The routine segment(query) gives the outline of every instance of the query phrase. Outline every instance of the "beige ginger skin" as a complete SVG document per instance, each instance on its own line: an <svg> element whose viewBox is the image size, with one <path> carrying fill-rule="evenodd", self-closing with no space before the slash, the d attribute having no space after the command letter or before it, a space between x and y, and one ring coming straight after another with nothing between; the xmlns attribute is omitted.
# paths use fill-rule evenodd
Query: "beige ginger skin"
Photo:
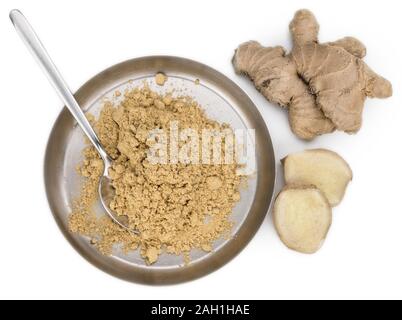
<svg viewBox="0 0 402 320"><path fill-rule="evenodd" d="M299 10L295 15L289 26L293 42L293 50L287 55L283 47L265 47L254 41L247 42L239 46L234 56L233 61L236 72L247 75L254 83L257 89L270 101L288 109L291 129L300 138L310 140L319 135L330 133L337 129L349 133L355 133L361 128L363 106L367 97L374 98L386 98L392 96L392 87L390 82L372 71L362 59L366 54L366 47L358 40L350 36L334 42L319 44L318 39L319 26L313 14L307 10Z"/></svg>

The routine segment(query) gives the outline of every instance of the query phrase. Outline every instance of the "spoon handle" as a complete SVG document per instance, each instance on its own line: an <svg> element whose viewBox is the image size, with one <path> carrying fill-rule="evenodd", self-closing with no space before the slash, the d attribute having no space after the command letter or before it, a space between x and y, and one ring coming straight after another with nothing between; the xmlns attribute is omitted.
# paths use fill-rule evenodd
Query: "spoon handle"
<svg viewBox="0 0 402 320"><path fill-rule="evenodd" d="M86 117L70 90L67 84L64 80L48 54L46 50L33 29L22 13L18 10L12 10L10 13L10 18L15 28L25 44L30 50L32 54L36 59L39 64L64 103L67 107L91 142L97 150L105 162L105 163L109 163L109 158L102 146L98 137Z"/></svg>

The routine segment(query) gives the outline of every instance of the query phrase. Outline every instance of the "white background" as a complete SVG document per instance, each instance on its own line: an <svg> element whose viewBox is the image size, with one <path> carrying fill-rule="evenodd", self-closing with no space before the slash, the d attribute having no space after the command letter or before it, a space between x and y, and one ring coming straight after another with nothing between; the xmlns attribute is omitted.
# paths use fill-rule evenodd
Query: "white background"
<svg viewBox="0 0 402 320"><path fill-rule="evenodd" d="M0 200L0 298L212 299L351 298L402 298L402 245L401 174L402 154L401 146L402 102L401 98L402 50L400 32L402 25L400 1L238 1L119 1L63 1L1 0L0 5L0 133L1 167ZM212 66L237 82L253 99L268 124L278 158L306 148L325 147L339 152L350 164L354 172L354 178L341 205L334 210L334 223L322 251L312 256L302 255L289 250L278 240L269 215L255 238L239 256L217 272L196 281L177 286L153 287L132 284L116 279L94 268L76 253L63 237L52 218L45 195L43 179L44 151L51 128L62 106L58 98L18 37L8 19L8 11L13 8L20 8L32 23L53 58L74 91L89 78L112 64L134 57L157 54L176 55L194 59ZM265 101L247 80L234 75L230 61L234 50L243 40L256 39L267 45L289 45L288 24L296 9L304 7L314 10L321 25L321 41L332 41L347 35L356 36L368 46L367 62L375 70L393 82L394 97L387 100L371 100L366 103L363 128L355 137L340 133L318 138L312 143L301 142L290 132L285 111Z"/></svg>

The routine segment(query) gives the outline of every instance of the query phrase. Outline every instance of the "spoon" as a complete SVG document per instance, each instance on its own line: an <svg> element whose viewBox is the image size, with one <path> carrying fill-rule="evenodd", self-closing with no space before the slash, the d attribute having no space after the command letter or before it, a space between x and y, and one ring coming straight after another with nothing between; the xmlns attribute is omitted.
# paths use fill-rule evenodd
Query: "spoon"
<svg viewBox="0 0 402 320"><path fill-rule="evenodd" d="M12 10L10 13L10 18L15 28L25 44L30 50L32 54L36 59L63 102L67 107L79 125L98 152L104 163L104 170L102 176L100 177L98 191L102 205L109 216L113 221L123 228L135 234L139 234L138 230L131 230L128 226L128 216L120 216L110 209L109 202L113 199L114 191L111 180L108 173L112 164L112 160L103 147L99 139L73 95L33 29L22 13L18 10Z"/></svg>

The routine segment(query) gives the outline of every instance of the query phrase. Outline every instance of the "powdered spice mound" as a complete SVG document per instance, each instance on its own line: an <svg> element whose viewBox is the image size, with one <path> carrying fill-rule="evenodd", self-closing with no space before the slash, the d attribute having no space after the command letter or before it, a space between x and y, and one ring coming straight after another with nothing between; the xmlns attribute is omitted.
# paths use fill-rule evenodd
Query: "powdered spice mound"
<svg viewBox="0 0 402 320"><path fill-rule="evenodd" d="M114 247L118 245L126 252L138 249L148 264L155 263L161 253L166 252L187 257L192 249L200 249L208 252L212 250L213 241L225 236L229 236L233 224L229 218L233 208L240 199L239 189L242 178L236 173L239 164L186 164L182 163L152 164L147 157L151 144L149 140L149 132L158 128L170 133L172 120L177 123L180 130L191 128L200 133L203 129L228 130L227 125L208 119L199 105L191 99L180 97L176 98L169 94L163 96L151 91L148 87L144 86L125 93L124 98L116 107L110 102L105 103L98 120L90 119L94 126L104 147L113 160L113 165L109 173L115 189L115 196L110 205L117 214L128 217L130 227L139 231L140 235L135 235L120 227L107 216L97 217L93 208L98 199L98 181L103 169L103 164L96 151L92 146L84 149L84 159L78 170L84 178L81 194L74 205L69 221L70 231L90 237L92 243L104 254L111 254Z"/></svg>

